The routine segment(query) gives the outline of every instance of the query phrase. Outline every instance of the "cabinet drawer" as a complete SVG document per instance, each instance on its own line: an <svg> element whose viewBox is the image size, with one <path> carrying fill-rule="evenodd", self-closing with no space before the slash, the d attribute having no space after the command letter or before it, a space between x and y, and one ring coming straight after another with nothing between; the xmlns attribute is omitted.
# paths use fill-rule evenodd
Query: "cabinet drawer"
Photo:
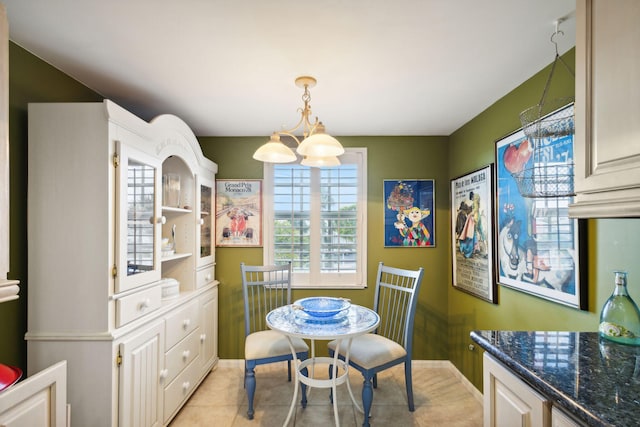
<svg viewBox="0 0 640 427"><path fill-rule="evenodd" d="M161 306L161 289L158 287L154 287L116 300L116 326L120 327L149 313L157 309Z"/></svg>
<svg viewBox="0 0 640 427"><path fill-rule="evenodd" d="M198 301L195 300L179 308L174 312L170 314L166 317L166 327L165 350L169 349L187 336L191 332L199 326L199 316Z"/></svg>
<svg viewBox="0 0 640 427"><path fill-rule="evenodd" d="M165 360L165 368L167 371L167 382L169 383L187 366L198 356L200 344L200 336L199 329L197 329L192 332L183 340L177 344L166 353Z"/></svg>
<svg viewBox="0 0 640 427"><path fill-rule="evenodd" d="M200 363L198 358L197 358L189 364L164 390L164 421L166 422L190 394L198 382L199 376L199 371Z"/></svg>
<svg viewBox="0 0 640 427"><path fill-rule="evenodd" d="M214 266L211 266L198 270L196 274L196 288L200 288L210 283L214 280Z"/></svg>

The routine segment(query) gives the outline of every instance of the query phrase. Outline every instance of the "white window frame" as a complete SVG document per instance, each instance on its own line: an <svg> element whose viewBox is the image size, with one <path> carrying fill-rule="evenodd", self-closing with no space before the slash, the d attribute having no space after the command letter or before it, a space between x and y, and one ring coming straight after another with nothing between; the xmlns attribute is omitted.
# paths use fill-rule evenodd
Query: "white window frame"
<svg viewBox="0 0 640 427"><path fill-rule="evenodd" d="M360 148L345 148L345 152L340 158L342 164L357 164L360 172L360 178L358 184L357 221L358 227L356 245L356 272L338 274L320 273L318 278L308 273L293 272L292 287L296 288L333 289L366 288L367 284L367 147ZM270 163L264 163L263 216L264 223L263 230L264 237L263 260L265 265L274 264L274 232L275 218L273 196L274 165ZM314 258L310 262L320 262Z"/></svg>

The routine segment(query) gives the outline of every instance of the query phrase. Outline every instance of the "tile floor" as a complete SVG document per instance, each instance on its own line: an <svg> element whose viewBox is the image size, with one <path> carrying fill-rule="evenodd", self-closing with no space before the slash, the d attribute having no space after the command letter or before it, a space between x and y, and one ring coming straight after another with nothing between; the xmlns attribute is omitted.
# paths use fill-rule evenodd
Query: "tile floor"
<svg viewBox="0 0 640 427"><path fill-rule="evenodd" d="M371 426L398 427L412 426L481 427L483 414L481 395L472 385L461 380L458 374L448 362L414 361L413 372L415 412L408 411L404 386L404 372L402 364L379 374L378 387L374 392ZM208 376L171 423L170 427L214 426L219 427L280 427L286 418L293 394L293 384L287 381L286 362L259 366L256 370L257 388L254 403L254 420L247 420L247 399L243 384L243 361L223 360ZM329 400L327 389L312 389L305 410L298 404L288 427L328 427L334 425L333 408ZM344 427L360 427L364 416L356 410L349 397L347 387L344 383L338 389L340 425ZM354 395L360 403L362 378L358 371L351 370L349 374Z"/></svg>

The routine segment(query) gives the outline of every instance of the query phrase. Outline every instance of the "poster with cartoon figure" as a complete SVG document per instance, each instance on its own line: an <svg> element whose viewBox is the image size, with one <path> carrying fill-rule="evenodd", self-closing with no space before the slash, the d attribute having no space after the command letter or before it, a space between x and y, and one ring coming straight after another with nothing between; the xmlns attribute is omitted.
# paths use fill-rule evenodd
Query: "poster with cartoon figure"
<svg viewBox="0 0 640 427"><path fill-rule="evenodd" d="M385 240L384 247L435 247L434 222L434 203L435 191L434 180L384 180L384 199L385 203L384 222L385 229L384 236Z"/></svg>

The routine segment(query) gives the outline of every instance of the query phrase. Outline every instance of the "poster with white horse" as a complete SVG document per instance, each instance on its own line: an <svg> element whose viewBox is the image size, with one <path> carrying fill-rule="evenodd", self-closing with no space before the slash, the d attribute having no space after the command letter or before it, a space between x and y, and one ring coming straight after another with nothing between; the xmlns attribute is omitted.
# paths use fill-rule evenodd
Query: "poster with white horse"
<svg viewBox="0 0 640 427"><path fill-rule="evenodd" d="M573 154L573 134L532 139L526 136L522 129L496 142L496 213L497 243L496 270L500 284L575 308L586 309L586 290L580 286L582 277L580 266L580 241L585 229L579 221L568 217L568 206L574 200L572 196L533 197L529 194L523 195L523 185L518 180L526 170L543 168L550 169L555 164L572 164ZM540 156L533 150L544 150L544 155ZM537 178L536 185L541 181Z"/></svg>

